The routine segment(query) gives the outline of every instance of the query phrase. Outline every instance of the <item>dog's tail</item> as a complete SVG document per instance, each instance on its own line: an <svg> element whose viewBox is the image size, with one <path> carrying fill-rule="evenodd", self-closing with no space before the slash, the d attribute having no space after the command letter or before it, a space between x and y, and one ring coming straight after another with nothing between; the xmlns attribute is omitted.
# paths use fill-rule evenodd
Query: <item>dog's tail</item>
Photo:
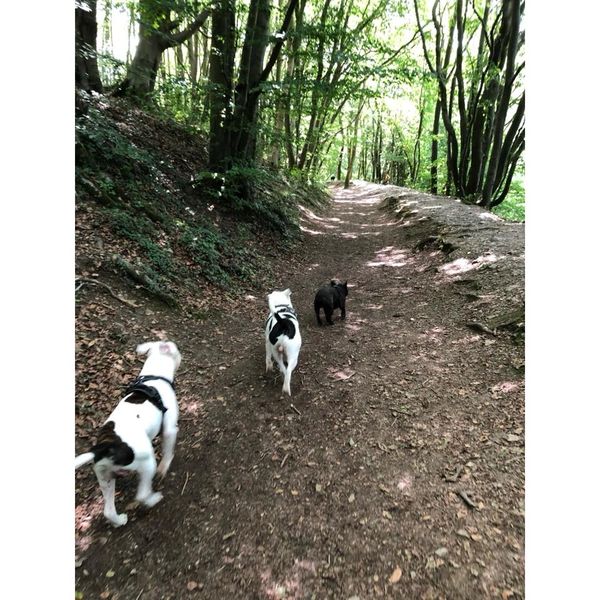
<svg viewBox="0 0 600 600"><path fill-rule="evenodd" d="M93 460L95 456L93 452L88 452L80 455L75 458L75 469L77 469Z"/></svg>
<svg viewBox="0 0 600 600"><path fill-rule="evenodd" d="M286 318L282 318L276 311L273 314L277 322L281 325L283 329L281 333L289 338L295 337L296 329L294 325L291 320ZM276 347L277 351L283 354L285 351L285 345L281 341Z"/></svg>

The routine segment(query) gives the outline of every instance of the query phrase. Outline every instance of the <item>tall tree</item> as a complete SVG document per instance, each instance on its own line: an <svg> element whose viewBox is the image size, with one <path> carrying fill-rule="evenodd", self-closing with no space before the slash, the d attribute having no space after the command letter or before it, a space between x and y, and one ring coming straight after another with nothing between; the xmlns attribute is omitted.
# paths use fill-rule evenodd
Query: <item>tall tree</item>
<svg viewBox="0 0 600 600"><path fill-rule="evenodd" d="M211 34L212 42L210 51L209 72L210 83L209 92L210 127L209 146L209 168L215 171L221 171L227 169L227 162L230 156L230 131L228 127L231 117L231 104L233 92L233 83L235 52L235 0L219 0L215 3L212 13L212 23Z"/></svg>
<svg viewBox="0 0 600 600"><path fill-rule="evenodd" d="M96 0L76 0L75 19L75 83L77 88L86 91L94 91L102 94L103 88L98 68L96 39L97 37Z"/></svg>
<svg viewBox="0 0 600 600"><path fill-rule="evenodd" d="M425 59L438 84L438 99L442 120L447 136L447 153L448 177L458 196L472 200L488 209L502 202L508 192L513 175L524 147L524 93L518 84L518 77L524 67L524 62L517 64L523 37L520 26L525 4L523 0L504 0L498 7L487 0L480 15L476 2L472 3L473 15L469 15L469 4L458 0L446 10L435 0L431 14L434 31L433 59L427 42L426 29L420 18L418 0L413 1ZM456 33L457 47L453 65L449 60L454 30ZM448 20L449 42L444 54L444 16ZM475 45L470 41L477 30L480 37L474 55L471 50ZM472 66L465 72L466 56ZM453 117L453 109L457 108L457 116Z"/></svg>
<svg viewBox="0 0 600 600"><path fill-rule="evenodd" d="M185 42L202 27L212 12L209 6L195 15L187 26L182 26L182 19L188 18L189 10L189 3L182 0L139 0L139 40L133 60L128 68L126 77L116 88L115 95L126 95L136 99L145 99L153 92L158 71L164 51L169 48L177 47ZM175 19L171 17L172 12L181 15Z"/></svg>
<svg viewBox="0 0 600 600"><path fill-rule="evenodd" d="M230 44L211 52L211 76L209 84L211 88L229 86L219 95L215 94L212 99L210 136L209 163L213 169L223 171L228 169L232 163L239 161L253 162L255 157L255 141L258 103L264 82L268 79L279 56L297 4L298 0L290 0L282 25L275 36L275 40L268 61L263 68L263 63L268 40L268 28L270 5L268 0L251 0L238 78L235 89L231 90L231 83L221 70L220 65L225 56L229 68L233 55ZM217 33L226 28L235 8L234 0L218 0L213 11L213 37L216 19ZM233 98L234 111L223 114L222 100ZM219 118L219 110L223 118ZM224 56L218 56L224 52Z"/></svg>

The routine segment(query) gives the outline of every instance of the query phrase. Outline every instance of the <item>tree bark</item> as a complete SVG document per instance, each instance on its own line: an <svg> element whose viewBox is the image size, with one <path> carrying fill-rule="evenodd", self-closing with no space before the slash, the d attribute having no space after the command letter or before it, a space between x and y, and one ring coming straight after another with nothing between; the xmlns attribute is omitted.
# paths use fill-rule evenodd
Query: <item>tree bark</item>
<svg viewBox="0 0 600 600"><path fill-rule="evenodd" d="M154 90L159 67L161 63L163 53L167 48L176 47L188 40L205 22L211 13L210 9L205 9L198 14L189 26L184 29L174 32L179 25L177 21L171 20L169 7L160 0L140 0L140 9L139 42L132 62L128 69L125 79L117 87L114 94L119 96L124 95L140 100L148 98Z"/></svg>
<svg viewBox="0 0 600 600"><path fill-rule="evenodd" d="M76 3L75 18L75 84L77 89L102 93L103 89L97 62L97 48L96 44L97 32L96 7L97 9L97 0L80 0Z"/></svg>
<svg viewBox="0 0 600 600"><path fill-rule="evenodd" d="M348 145L348 162L346 175L344 183L344 187L345 189L349 188L352 177L354 162L356 154L358 134L358 126L361 114L364 104L364 99L359 106L355 118L352 133L352 137Z"/></svg>
<svg viewBox="0 0 600 600"><path fill-rule="evenodd" d="M437 164L438 158L438 148L439 140L438 142L440 119L441 106L439 97L436 102L432 133L431 151L430 182L430 190L433 195L438 193L437 185L438 179L438 168Z"/></svg>
<svg viewBox="0 0 600 600"><path fill-rule="evenodd" d="M238 82L234 95L235 107L231 126L232 142L231 153L233 158L245 160L254 158L254 152L256 136L256 121L259 93L257 87L260 82L268 39L268 31L270 15L270 0L251 0L250 5L243 49L242 52Z"/></svg>
<svg viewBox="0 0 600 600"><path fill-rule="evenodd" d="M209 168L218 172L226 171L229 166L230 156L229 121L230 119L234 62L235 54L235 0L219 0L215 5L212 16L211 44L209 74L210 89L209 94L210 117L209 156Z"/></svg>
<svg viewBox="0 0 600 600"><path fill-rule="evenodd" d="M261 92L261 84L267 80L278 58L291 23L298 0L290 0L282 25L276 36L276 41L266 64L263 69L263 62L268 39L267 39L270 8L269 0L252 0L248 19L248 23L242 56L239 79L235 91L235 111L229 122L228 128L231 133L230 142L230 161L238 161L253 162L255 158L256 127L258 102Z"/></svg>
<svg viewBox="0 0 600 600"><path fill-rule="evenodd" d="M496 187L502 149L502 137L512 90L516 56L518 48L520 19L520 0L508 0L504 3L503 8L508 35L508 45L507 62L503 88L496 117L493 134L493 142L489 164L482 192L482 206L486 208L490 207Z"/></svg>

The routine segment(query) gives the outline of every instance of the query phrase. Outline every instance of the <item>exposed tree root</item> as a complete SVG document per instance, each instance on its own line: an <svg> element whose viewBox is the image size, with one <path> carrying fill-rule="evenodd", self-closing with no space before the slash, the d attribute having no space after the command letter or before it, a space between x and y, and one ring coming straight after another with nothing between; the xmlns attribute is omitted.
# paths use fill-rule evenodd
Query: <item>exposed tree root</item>
<svg viewBox="0 0 600 600"><path fill-rule="evenodd" d="M115 265L124 271L133 279L144 286L147 291L161 300L170 306L176 306L177 302L174 297L160 288L158 283L149 277L143 274L130 263L119 255L113 255L112 259Z"/></svg>
<svg viewBox="0 0 600 600"><path fill-rule="evenodd" d="M437 248L446 254L450 254L459 247L452 243L451 243L440 235L431 235L426 238L422 240L415 245L414 249L418 251L422 250L428 247L435 247Z"/></svg>
<svg viewBox="0 0 600 600"><path fill-rule="evenodd" d="M112 297L121 302L132 308L137 308L138 305L120 296L113 291L108 285L101 282L97 280L88 278L80 277L76 277L75 282L80 282L79 286L76 289L76 293L84 284L94 284L104 288L109 292Z"/></svg>
<svg viewBox="0 0 600 600"><path fill-rule="evenodd" d="M466 324L471 329L492 335L497 335L498 330L502 329L506 329L516 333L520 333L524 331L525 327L525 311L523 306L518 308L494 317L489 320L487 325L477 322L472 322Z"/></svg>

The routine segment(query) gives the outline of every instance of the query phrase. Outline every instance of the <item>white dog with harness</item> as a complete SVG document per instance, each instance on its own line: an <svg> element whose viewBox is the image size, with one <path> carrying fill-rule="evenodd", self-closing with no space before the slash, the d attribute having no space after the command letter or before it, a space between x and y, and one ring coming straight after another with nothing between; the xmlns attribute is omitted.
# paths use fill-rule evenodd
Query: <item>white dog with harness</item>
<svg viewBox="0 0 600 600"><path fill-rule="evenodd" d="M165 477L173 458L177 433L178 409L173 382L175 373L181 363L181 356L174 342L149 342L137 346L136 353L148 355L139 377L126 389L126 394L113 411L98 433L96 444L88 452L75 457L75 469L94 460L94 470L104 498L104 515L113 526L118 527L127 523L127 514L117 514L115 506L115 477L137 471L139 478L136 500L149 507L156 505L162 498L162 493L152 491L152 481L156 472ZM162 459L157 468L152 441L161 432L162 440Z"/></svg>
<svg viewBox="0 0 600 600"><path fill-rule="evenodd" d="M273 367L272 360L277 363L284 378L282 393L286 392L291 396L290 382L292 372L297 364L302 341L297 315L290 300L291 291L287 289L283 291L275 291L268 295L268 301L270 313L266 321L265 334L266 358L266 371L270 371Z"/></svg>

